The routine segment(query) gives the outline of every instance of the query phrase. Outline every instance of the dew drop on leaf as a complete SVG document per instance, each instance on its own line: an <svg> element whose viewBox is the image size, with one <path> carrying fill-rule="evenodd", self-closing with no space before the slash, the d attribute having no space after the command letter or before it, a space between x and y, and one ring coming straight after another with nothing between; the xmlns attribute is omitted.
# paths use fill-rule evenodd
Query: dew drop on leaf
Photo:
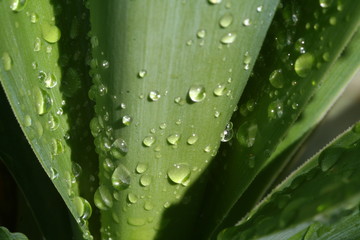
<svg viewBox="0 0 360 240"><path fill-rule="evenodd" d="M161 97L160 93L156 90L152 91L150 91L149 95L149 99L152 101L158 101Z"/></svg>
<svg viewBox="0 0 360 240"><path fill-rule="evenodd" d="M144 205L144 209L148 211L152 210L154 206L150 201L146 201Z"/></svg>
<svg viewBox="0 0 360 240"><path fill-rule="evenodd" d="M100 185L98 189L96 191L94 195L94 203L96 207L102 210L107 210L113 206L113 201L111 193L108 188L104 185Z"/></svg>
<svg viewBox="0 0 360 240"><path fill-rule="evenodd" d="M144 186L145 187L150 185L152 181L152 177L149 175L143 175L142 177L141 175L140 182L141 186Z"/></svg>
<svg viewBox="0 0 360 240"><path fill-rule="evenodd" d="M233 20L233 15L230 13L226 13L220 18L219 23L219 24L222 28L226 28L228 27L232 24Z"/></svg>
<svg viewBox="0 0 360 240"><path fill-rule="evenodd" d="M132 193L128 193L127 198L130 203L135 204L138 200L138 196L136 194Z"/></svg>
<svg viewBox="0 0 360 240"><path fill-rule="evenodd" d="M154 144L156 140L154 136L148 136L144 138L143 141L144 146L149 147L150 147Z"/></svg>
<svg viewBox="0 0 360 240"><path fill-rule="evenodd" d="M269 79L270 82L273 87L278 88L282 88L284 85L284 77L281 69L276 69L270 74Z"/></svg>
<svg viewBox="0 0 360 240"><path fill-rule="evenodd" d="M42 35L45 41L46 41L49 43L55 43L59 40L61 36L61 32L59 28L57 26L44 22L41 27L42 31Z"/></svg>
<svg viewBox="0 0 360 240"><path fill-rule="evenodd" d="M88 220L90 217L92 213L92 209L90 203L85 199L81 197L77 196L73 198L72 201L74 204L76 210L79 216L82 220Z"/></svg>
<svg viewBox="0 0 360 240"><path fill-rule="evenodd" d="M47 124L48 122L49 129L50 131L54 131L58 129L59 125L59 119L56 115L50 114L48 116Z"/></svg>
<svg viewBox="0 0 360 240"><path fill-rule="evenodd" d="M226 126L224 131L220 134L220 138L221 142L227 142L231 140L233 136L233 123L231 122L229 122Z"/></svg>
<svg viewBox="0 0 360 240"><path fill-rule="evenodd" d="M137 217L130 217L127 219L127 223L130 225L135 226L141 226L145 225L146 221L146 219Z"/></svg>
<svg viewBox="0 0 360 240"><path fill-rule="evenodd" d="M276 100L272 102L271 102L268 107L268 115L269 119L274 119L281 118L283 114L283 104L280 100Z"/></svg>
<svg viewBox="0 0 360 240"><path fill-rule="evenodd" d="M206 31L203 29L199 30L197 33L197 37L201 39L203 39L206 35Z"/></svg>
<svg viewBox="0 0 360 240"><path fill-rule="evenodd" d="M239 142L242 146L248 147L252 147L254 144L256 139L257 131L258 133L258 128L257 124L248 122L243 122L245 123L241 124L238 130L237 134L237 138Z"/></svg>
<svg viewBox="0 0 360 240"><path fill-rule="evenodd" d="M64 148L63 144L60 139L53 139L52 142L52 152L54 155L58 155L64 152Z"/></svg>
<svg viewBox="0 0 360 240"><path fill-rule="evenodd" d="M2 56L2 60L3 66L5 71L10 71L12 67L12 60L10 56L7 52L4 52Z"/></svg>
<svg viewBox="0 0 360 240"><path fill-rule="evenodd" d="M125 126L129 126L131 124L132 120L131 116L127 115L126 115L122 117L122 122Z"/></svg>
<svg viewBox="0 0 360 240"><path fill-rule="evenodd" d="M218 84L215 88L213 92L215 96L222 96L226 93L226 89L225 85L221 84Z"/></svg>
<svg viewBox="0 0 360 240"><path fill-rule="evenodd" d="M319 0L319 3L322 8L326 8L330 7L333 1L334 0Z"/></svg>
<svg viewBox="0 0 360 240"><path fill-rule="evenodd" d="M118 166L113 173L111 179L112 185L115 189L119 190L123 190L129 187L130 183L130 173L123 164L119 164Z"/></svg>
<svg viewBox="0 0 360 240"><path fill-rule="evenodd" d="M250 18L249 20L248 18L244 20L243 23L244 26L250 26L251 24Z"/></svg>
<svg viewBox="0 0 360 240"><path fill-rule="evenodd" d="M109 158L105 158L103 161L103 167L105 171L110 172L114 170L114 165L111 159Z"/></svg>
<svg viewBox="0 0 360 240"><path fill-rule="evenodd" d="M173 145L177 145L180 138L180 134L176 133L174 134L172 134L167 137L167 140L169 144Z"/></svg>
<svg viewBox="0 0 360 240"><path fill-rule="evenodd" d="M325 172L332 168L334 166L341 156L341 155L344 151L344 149L339 147L330 147L332 148L325 149L320 155L318 159L321 170Z"/></svg>
<svg viewBox="0 0 360 240"><path fill-rule="evenodd" d="M30 16L30 22L33 23L37 23L39 18L39 16L35 13L31 13Z"/></svg>
<svg viewBox="0 0 360 240"><path fill-rule="evenodd" d="M221 43L226 44L230 44L234 42L237 36L235 33L230 33L232 32L225 34L220 40Z"/></svg>
<svg viewBox="0 0 360 240"><path fill-rule="evenodd" d="M139 78L143 78L147 75L147 71L144 69L143 69L138 72L138 76Z"/></svg>
<svg viewBox="0 0 360 240"><path fill-rule="evenodd" d="M306 53L304 54L299 56L295 62L295 64L294 68L297 75L303 78L307 76L310 72L315 62L315 60L314 56L310 53Z"/></svg>
<svg viewBox="0 0 360 240"><path fill-rule="evenodd" d="M198 138L197 134L194 133L193 132L187 140L187 142L190 146L191 145L195 144L198 140Z"/></svg>
<svg viewBox="0 0 360 240"><path fill-rule="evenodd" d="M181 184L185 182L189 179L191 174L190 167L186 164L175 164L169 168L167 172L168 178L173 182L177 184Z"/></svg>
<svg viewBox="0 0 360 240"><path fill-rule="evenodd" d="M25 7L27 3L27 0L12 0L10 4L10 9L15 12L18 12L22 11Z"/></svg>
<svg viewBox="0 0 360 240"><path fill-rule="evenodd" d="M48 93L44 90L37 88L35 88L34 91L34 97L35 97L37 113L40 115L44 115L44 114L48 113L52 106L53 102L51 98Z"/></svg>
<svg viewBox="0 0 360 240"><path fill-rule="evenodd" d="M201 102L206 98L206 94L205 89L203 86L199 85L194 85L190 87L188 94L190 99L194 102Z"/></svg>
<svg viewBox="0 0 360 240"><path fill-rule="evenodd" d="M209 0L207 1L211 4L219 4L223 1L221 0Z"/></svg>
<svg viewBox="0 0 360 240"><path fill-rule="evenodd" d="M111 146L111 153L114 158L119 159L127 154L128 150L127 144L124 139L119 138L115 140Z"/></svg>
<svg viewBox="0 0 360 240"><path fill-rule="evenodd" d="M136 167L136 171L138 174L142 174L142 173L146 172L148 167L146 163L138 163Z"/></svg>
<svg viewBox="0 0 360 240"><path fill-rule="evenodd" d="M30 127L32 124L32 120L30 116L29 115L25 115L24 119L24 123L23 123L25 127Z"/></svg>

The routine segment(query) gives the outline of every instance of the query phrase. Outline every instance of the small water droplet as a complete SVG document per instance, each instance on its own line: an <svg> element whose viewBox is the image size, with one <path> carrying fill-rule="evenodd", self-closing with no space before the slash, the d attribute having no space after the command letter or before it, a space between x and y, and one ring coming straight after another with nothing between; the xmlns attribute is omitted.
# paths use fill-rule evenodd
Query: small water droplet
<svg viewBox="0 0 360 240"><path fill-rule="evenodd" d="M129 126L131 124L132 120L131 116L127 115L126 115L122 117L122 122L125 126Z"/></svg>
<svg viewBox="0 0 360 240"><path fill-rule="evenodd" d="M295 42L294 47L294 49L300 53L302 54L306 53L305 45L305 41L304 38L300 38Z"/></svg>
<svg viewBox="0 0 360 240"><path fill-rule="evenodd" d="M12 0L10 4L10 9L15 12L18 12L22 11L25 7L27 3L27 0Z"/></svg>
<svg viewBox="0 0 360 240"><path fill-rule="evenodd" d="M154 136L148 136L143 139L143 144L147 147L148 147L152 146L155 142L156 140Z"/></svg>
<svg viewBox="0 0 360 240"><path fill-rule="evenodd" d="M232 32L225 34L220 40L221 43L226 44L230 44L234 42L237 36L236 33L230 33Z"/></svg>
<svg viewBox="0 0 360 240"><path fill-rule="evenodd" d="M74 162L72 164L72 172L75 178L78 178L80 175L82 171L82 169L80 165L78 163Z"/></svg>
<svg viewBox="0 0 360 240"><path fill-rule="evenodd" d="M223 96L226 92L227 91L226 86L222 84L218 84L215 88L213 92L215 96Z"/></svg>
<svg viewBox="0 0 360 240"><path fill-rule="evenodd" d="M175 97L174 100L174 102L180 105L184 105L185 103L185 101L180 97Z"/></svg>
<svg viewBox="0 0 360 240"><path fill-rule="evenodd" d="M258 13L262 12L263 8L263 6L258 6L256 9L256 10Z"/></svg>
<svg viewBox="0 0 360 240"><path fill-rule="evenodd" d="M160 93L156 90L152 91L150 91L149 95L149 99L152 101L158 101L161 97Z"/></svg>
<svg viewBox="0 0 360 240"><path fill-rule="evenodd" d="M105 158L103 162L103 167L105 171L110 172L114 170L114 165L111 159L109 158Z"/></svg>
<svg viewBox="0 0 360 240"><path fill-rule="evenodd" d="M26 127L30 127L32 124L32 120L30 116L29 115L25 115L24 120L24 126Z"/></svg>
<svg viewBox="0 0 360 240"><path fill-rule="evenodd" d="M226 28L228 27L232 24L233 20L233 15L230 13L226 13L220 18L219 23L219 24L222 28Z"/></svg>
<svg viewBox="0 0 360 240"><path fill-rule="evenodd" d="M203 39L206 35L206 31L203 29L199 30L197 33L197 37L201 39Z"/></svg>
<svg viewBox="0 0 360 240"><path fill-rule="evenodd" d="M54 180L58 178L59 174L55 168L50 168L50 176L51 180Z"/></svg>
<svg viewBox="0 0 360 240"><path fill-rule="evenodd" d="M56 131L54 130L58 129L59 125L59 119L56 115L50 114L49 113L48 120L48 124L50 131Z"/></svg>
<svg viewBox="0 0 360 240"><path fill-rule="evenodd" d="M284 85L284 81L285 83L284 77L282 71L282 69L276 69L270 74L269 79L270 82L273 87L278 88L282 88Z"/></svg>
<svg viewBox="0 0 360 240"><path fill-rule="evenodd" d="M140 184L145 187L150 185L152 181L152 177L149 175L144 175L142 176L141 176L140 180Z"/></svg>
<svg viewBox="0 0 360 240"><path fill-rule="evenodd" d="M320 155L318 159L319 164L322 171L327 171L333 167L340 158L342 154L344 151L344 149L339 147L331 147L329 148L324 150Z"/></svg>
<svg viewBox="0 0 360 240"><path fill-rule="evenodd" d="M335 16L331 16L333 17L330 17L329 21L330 25L334 25L333 26L337 24L337 18Z"/></svg>
<svg viewBox="0 0 360 240"><path fill-rule="evenodd" d="M105 60L103 60L101 64L102 68L104 69L108 69L109 67L109 61Z"/></svg>
<svg viewBox="0 0 360 240"><path fill-rule="evenodd" d="M217 118L222 114L218 111L215 111L214 117Z"/></svg>
<svg viewBox="0 0 360 240"><path fill-rule="evenodd" d="M104 185L100 185L98 189L96 191L94 195L94 203L96 206L98 208L102 210L107 210L113 206L113 201L111 193L108 188Z"/></svg>
<svg viewBox="0 0 360 240"><path fill-rule="evenodd" d="M137 195L132 193L128 193L128 194L127 198L130 203L135 204L138 200L138 196Z"/></svg>
<svg viewBox="0 0 360 240"><path fill-rule="evenodd" d="M43 115L47 113L51 109L53 102L51 98L48 93L44 90L37 88L34 91L34 97L35 97L37 113L40 115Z"/></svg>
<svg viewBox="0 0 360 240"><path fill-rule="evenodd" d="M251 24L250 18L249 20L248 18L244 20L243 23L244 26L250 26Z"/></svg>
<svg viewBox="0 0 360 240"><path fill-rule="evenodd" d="M209 153L211 151L211 147L212 146L209 145L205 146L204 151L204 152Z"/></svg>
<svg viewBox="0 0 360 240"><path fill-rule="evenodd" d="M144 209L148 211L152 210L154 206L151 202L147 201L146 201L144 205Z"/></svg>
<svg viewBox="0 0 360 240"><path fill-rule="evenodd" d="M245 123L241 124L238 130L237 134L237 138L239 142L241 145L249 148L253 146L255 142L257 133L258 132L258 128L257 124L248 122L243 122Z"/></svg>
<svg viewBox="0 0 360 240"><path fill-rule="evenodd" d="M163 130L166 129L167 125L165 122L163 123L161 123L159 127L159 128Z"/></svg>
<svg viewBox="0 0 360 240"><path fill-rule="evenodd" d="M283 114L283 104L280 100L276 100L272 102L271 102L268 107L268 116L270 119L274 119L281 118Z"/></svg>
<svg viewBox="0 0 360 240"><path fill-rule="evenodd" d="M219 4L223 1L221 0L208 0L209 3L215 5L215 4Z"/></svg>
<svg viewBox="0 0 360 240"><path fill-rule="evenodd" d="M146 221L146 219L137 217L130 217L127 219L127 223L130 225L135 226L141 226L145 225Z"/></svg>
<svg viewBox="0 0 360 240"><path fill-rule="evenodd" d="M51 73L46 74L45 72L41 71L40 71L38 75L40 82L45 88L49 88L50 89L56 86L57 84L57 79L55 75Z"/></svg>
<svg viewBox="0 0 360 240"><path fill-rule="evenodd" d="M124 139L119 138L115 140L111 146L111 153L114 158L119 159L127 154L128 150L127 144Z"/></svg>
<svg viewBox="0 0 360 240"><path fill-rule="evenodd" d="M120 163L113 173L111 179L112 185L115 189L119 190L123 190L129 187L130 183L130 173L124 165Z"/></svg>
<svg viewBox="0 0 360 240"><path fill-rule="evenodd" d="M138 76L139 78L143 78L147 75L147 71L144 69L143 69L138 72Z"/></svg>
<svg viewBox="0 0 360 240"><path fill-rule="evenodd" d="M231 140L233 136L234 133L233 128L233 123L231 122L229 122L226 126L224 131L220 134L220 138L221 142L227 142Z"/></svg>
<svg viewBox="0 0 360 240"><path fill-rule="evenodd" d="M170 180L175 183L177 184L181 184L185 182L189 179L191 174L190 167L186 164L175 164L169 168L167 172L167 174Z"/></svg>
<svg viewBox="0 0 360 240"><path fill-rule="evenodd" d="M198 140L198 135L194 133L192 133L190 137L187 139L187 143L190 145L191 145L195 144Z"/></svg>
<svg viewBox="0 0 360 240"><path fill-rule="evenodd" d="M326 8L330 7L333 1L334 0L319 0L319 3L322 8Z"/></svg>
<svg viewBox="0 0 360 240"><path fill-rule="evenodd" d="M31 13L30 16L30 22L33 23L37 23L39 18L39 16L35 13Z"/></svg>
<svg viewBox="0 0 360 240"><path fill-rule="evenodd" d="M295 62L295 64L294 68L297 75L304 78L305 77L310 73L315 62L315 59L313 55L309 53L305 53L305 54L299 56Z"/></svg>
<svg viewBox="0 0 360 240"><path fill-rule="evenodd" d="M59 139L53 139L52 142L52 152L54 155L58 155L64 152L64 147L61 140Z"/></svg>
<svg viewBox="0 0 360 240"><path fill-rule="evenodd" d="M7 52L4 52L2 56L2 60L3 66L5 71L10 71L12 67L12 60L10 56Z"/></svg>
<svg viewBox="0 0 360 240"><path fill-rule="evenodd" d="M322 56L323 60L327 62L330 61L330 53L329 52L325 52Z"/></svg>
<svg viewBox="0 0 360 240"><path fill-rule="evenodd" d="M92 209L90 203L82 197L77 196L73 198L72 201L73 202L77 213L79 217L83 220L88 220L90 217L92 213Z"/></svg>
<svg viewBox="0 0 360 240"><path fill-rule="evenodd" d="M173 145L177 145L180 138L180 134L176 133L174 134L172 134L167 137L167 140L169 144Z"/></svg>
<svg viewBox="0 0 360 240"><path fill-rule="evenodd" d="M49 43L55 43L59 40L61 36L61 32L59 28L57 26L49 24L50 23L43 22L41 28L42 26L42 35L45 41L46 41Z"/></svg>
<svg viewBox="0 0 360 240"><path fill-rule="evenodd" d="M201 102L206 98L206 94L205 89L203 86L199 85L194 85L190 87L188 94L190 99L194 102Z"/></svg>
<svg viewBox="0 0 360 240"><path fill-rule="evenodd" d="M141 174L147 171L148 165L145 163L138 163L136 167L136 172L139 174Z"/></svg>

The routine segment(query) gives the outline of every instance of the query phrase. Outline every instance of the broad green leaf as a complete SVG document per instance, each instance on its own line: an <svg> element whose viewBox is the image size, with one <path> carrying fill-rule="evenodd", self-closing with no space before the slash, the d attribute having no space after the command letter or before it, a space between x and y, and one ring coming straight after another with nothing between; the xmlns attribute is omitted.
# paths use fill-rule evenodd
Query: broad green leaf
<svg viewBox="0 0 360 240"><path fill-rule="evenodd" d="M96 173L97 165L92 145L92 139L88 129L89 118L92 114L92 104L87 100L88 70L85 64L87 52L87 43L85 39L88 29L83 3L79 1L68 2L40 0L42 1L0 1L0 21L2 26L0 38L0 80L17 119L26 137L45 171L52 181L68 207L84 232L84 238L91 238L86 223L91 214L91 207L88 201L93 194L89 191L96 182ZM80 179L84 185L80 184L81 198L79 194L79 183Z"/></svg>
<svg viewBox="0 0 360 240"><path fill-rule="evenodd" d="M234 118L237 141L233 141L231 148L224 157L219 157L219 163L215 164L213 176L209 186L209 193L203 216L200 221L206 220L210 222L203 226L202 234L214 231L216 226L220 224L231 208L241 196L256 176L269 162L269 158L276 147L305 107L311 97L325 80L325 75L344 48L359 25L360 15L360 3L351 1L333 1L326 6L318 2L309 0L300 3L296 1L283 1L268 33L267 39L263 47L264 51L260 55L251 78L242 98L238 116Z"/></svg>
<svg viewBox="0 0 360 240"><path fill-rule="evenodd" d="M201 203L206 176L205 171L210 161L217 151L221 139L228 142L231 131L231 125L224 131L245 85L278 2L277 0L267 1L227 1L109 1L105 3L98 1L90 1L93 55L91 62L94 84L89 94L96 102L95 110L97 117L92 120L91 129L96 139L97 150L100 155L100 186L95 196L96 204L102 211L101 222L109 230L103 237L114 237L121 236L127 239L146 239L154 237L166 239L175 236L180 239L186 239L193 234Z"/></svg>
<svg viewBox="0 0 360 240"><path fill-rule="evenodd" d="M0 226L0 239L3 240L28 240L28 239L24 234L20 233L12 233L7 229L4 227Z"/></svg>
<svg viewBox="0 0 360 240"><path fill-rule="evenodd" d="M290 239L289 236L297 235L293 239L308 239L303 237L309 234L311 228L322 225L323 229L318 231L325 233L324 229L331 232L332 223L339 222L344 217L351 215L359 215L358 206L360 202L360 164L358 160L360 149L360 122L333 142L292 174L282 183L262 202L254 209L240 222L234 227L226 229L219 235L218 239L275 239L270 236L281 231L277 239ZM303 234L297 234L308 227L311 227Z"/></svg>
<svg viewBox="0 0 360 240"><path fill-rule="evenodd" d="M229 226L229 224L237 222L242 215L244 214L262 198L268 189L283 170L286 165L293 156L317 123L319 122L342 92L347 83L351 80L355 72L359 69L360 61L358 56L360 51L360 33L357 32L350 43L332 66L326 72L323 78L326 79L313 98L306 107L300 118L290 129L284 140L282 140L274 153L270 157L269 163L255 179L248 188L248 189L237 202L222 224L222 226Z"/></svg>

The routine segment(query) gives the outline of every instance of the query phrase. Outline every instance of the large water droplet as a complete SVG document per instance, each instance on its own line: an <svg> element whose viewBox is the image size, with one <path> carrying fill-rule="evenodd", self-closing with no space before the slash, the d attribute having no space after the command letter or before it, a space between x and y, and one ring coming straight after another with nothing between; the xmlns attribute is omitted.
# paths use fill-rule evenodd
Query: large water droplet
<svg viewBox="0 0 360 240"><path fill-rule="evenodd" d="M188 94L189 94L189 98L194 102L199 102L203 101L206 97L206 95L205 88L203 86L199 85L194 85L190 87Z"/></svg>
<svg viewBox="0 0 360 240"><path fill-rule="evenodd" d="M113 173L111 178L112 184L113 187L118 190L123 190L129 187L130 183L130 173L126 168L124 165L120 164L118 166Z"/></svg>
<svg viewBox="0 0 360 240"><path fill-rule="evenodd" d="M278 88L282 88L284 86L284 82L285 82L283 74L281 69L276 69L270 74L269 79L270 82L273 87Z"/></svg>
<svg viewBox="0 0 360 240"><path fill-rule="evenodd" d="M148 136L143 139L143 144L147 147L148 147L152 146L155 142L156 140L154 136Z"/></svg>
<svg viewBox="0 0 360 240"><path fill-rule="evenodd" d="M132 193L128 193L128 194L127 198L129 202L133 204L137 202L138 200L138 196L137 195Z"/></svg>
<svg viewBox="0 0 360 240"><path fill-rule="evenodd" d="M111 153L114 158L119 159L127 154L128 150L127 144L124 139L119 138L115 140L111 146Z"/></svg>
<svg viewBox="0 0 360 240"><path fill-rule="evenodd" d="M22 11L25 7L27 3L27 0L12 0L10 4L10 9L14 11L14 12L18 12Z"/></svg>
<svg viewBox="0 0 360 240"><path fill-rule="evenodd" d="M244 122L246 123L241 124L238 130L237 134L237 138L239 142L242 146L248 147L252 147L253 146L255 142L258 129L258 128L257 124L248 122Z"/></svg>
<svg viewBox="0 0 360 240"><path fill-rule="evenodd" d="M268 116L270 119L274 119L281 118L283 114L283 104L280 100L276 100L269 104L268 109Z"/></svg>
<svg viewBox="0 0 360 240"><path fill-rule="evenodd" d="M144 175L142 176L141 176L140 180L140 184L145 187L150 185L152 181L152 177L149 175Z"/></svg>
<svg viewBox="0 0 360 240"><path fill-rule="evenodd" d="M226 28L228 27L232 24L233 20L233 15L230 13L226 13L220 18L219 23L219 24L222 28Z"/></svg>
<svg viewBox="0 0 360 240"><path fill-rule="evenodd" d="M4 52L2 56L2 60L3 66L5 71L10 71L12 67L12 60L10 56L7 52Z"/></svg>
<svg viewBox="0 0 360 240"><path fill-rule="evenodd" d="M191 173L190 167L186 164L174 164L173 166L168 169L167 174L170 180L175 183L177 184L181 184L186 182L190 177Z"/></svg>
<svg viewBox="0 0 360 240"><path fill-rule="evenodd" d="M34 97L35 97L37 113L40 115L43 115L47 113L51 109L53 102L51 98L48 93L44 90L37 88L34 91Z"/></svg>
<svg viewBox="0 0 360 240"><path fill-rule="evenodd" d="M221 142L227 142L231 140L233 136L234 132L233 131L233 124L234 123L230 122L226 125L225 129L220 135Z"/></svg>
<svg viewBox="0 0 360 240"><path fill-rule="evenodd" d="M325 149L320 155L318 159L320 167L322 171L327 171L333 167L340 158L342 154L344 151L344 149L339 147L330 147L332 148Z"/></svg>
<svg viewBox="0 0 360 240"><path fill-rule="evenodd" d="M180 134L176 133L174 134L172 134L167 137L167 140L169 144L173 145L177 145L180 138Z"/></svg>
<svg viewBox="0 0 360 240"><path fill-rule="evenodd" d="M232 32L225 34L220 40L221 43L226 44L230 44L234 42L237 36L236 33L230 33Z"/></svg>
<svg viewBox="0 0 360 240"><path fill-rule="evenodd" d="M98 208L102 210L107 210L113 206L113 202L112 195L108 188L104 185L101 185L96 191L94 195L94 202L97 208Z"/></svg>
<svg viewBox="0 0 360 240"><path fill-rule="evenodd" d="M141 174L147 171L148 165L145 163L138 163L136 167L136 172L140 174Z"/></svg>
<svg viewBox="0 0 360 240"><path fill-rule="evenodd" d="M49 43L55 43L59 40L61 36L61 32L59 28L57 26L49 24L49 23L44 22L41 27L42 27L42 35L45 41L46 41Z"/></svg>
<svg viewBox="0 0 360 240"><path fill-rule="evenodd" d="M43 86L50 89L51 88L55 87L57 84L57 79L55 75L51 73L46 74L45 72L41 71L40 71L38 75L40 82Z"/></svg>
<svg viewBox="0 0 360 240"><path fill-rule="evenodd" d="M295 62L295 64L294 68L297 75L304 78L305 77L310 73L315 61L315 59L313 55L309 53L302 54L304 55L299 56Z"/></svg>
<svg viewBox="0 0 360 240"><path fill-rule="evenodd" d="M77 196L73 198L72 201L73 202L77 213L82 220L88 220L90 217L92 213L92 209L90 203L82 197Z"/></svg>

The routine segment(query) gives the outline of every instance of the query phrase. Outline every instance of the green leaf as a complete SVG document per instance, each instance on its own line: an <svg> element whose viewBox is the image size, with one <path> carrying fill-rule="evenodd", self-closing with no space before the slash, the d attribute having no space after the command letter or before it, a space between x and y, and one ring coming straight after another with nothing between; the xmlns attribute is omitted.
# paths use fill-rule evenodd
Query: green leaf
<svg viewBox="0 0 360 240"><path fill-rule="evenodd" d="M315 239L309 236L324 237L321 239L337 239L333 237L338 235L339 239L347 239L341 236L341 226L344 226L344 221L359 224L359 211L358 207L360 202L360 164L358 160L360 149L360 123L357 123L353 128L349 130L293 173L282 183L262 202L254 209L240 222L234 227L226 229L218 236L218 239ZM337 227L333 229L332 226L336 223ZM350 230L345 228L345 233ZM325 234L328 238L321 236Z"/></svg>
<svg viewBox="0 0 360 240"><path fill-rule="evenodd" d="M89 23L85 21L87 13L81 1L75 1L69 2L40 0L42 1L22 1L11 3L4 1L0 2L0 20L3 26L0 38L0 55L1 59L0 70L0 80L17 119L26 137L45 171L52 181L84 233L84 238L91 238L88 228L87 221L91 214L91 207L89 202L93 195L90 189L95 189L96 181L97 162L88 125L93 112L91 102L86 98L89 84L88 69L85 62L88 49L86 38L89 28ZM96 222L91 221L89 227L99 229Z"/></svg>
<svg viewBox="0 0 360 240"><path fill-rule="evenodd" d="M9 232L9 230L4 227L0 226L0 239L3 240L28 240L28 238L24 235L21 233L13 233Z"/></svg>
<svg viewBox="0 0 360 240"><path fill-rule="evenodd" d="M238 140L233 142L231 149L225 157L219 158L221 162L214 167L214 181L210 182L208 198L201 221L207 220L209 224L203 225L202 233L215 231L215 226L220 224L231 208L241 196L259 172L268 164L268 160L271 154L302 111L311 97L322 83L326 72L337 58L359 25L360 15L360 4L353 2L334 2L325 8L320 6L319 2L309 0L301 3L294 1L284 1L281 6L269 30L268 39L263 47L264 51L260 55L253 76L244 92L239 110L240 115L234 120Z"/></svg>
<svg viewBox="0 0 360 240"><path fill-rule="evenodd" d="M91 125L100 158L100 186L95 196L98 207L102 210L101 222L103 226L109 226L109 236L124 236L128 239L147 239L154 236L165 239L175 235L181 239L189 238L193 233L194 223L198 217L206 175L205 171L210 161L217 151L221 137L245 85L278 2L278 0L266 1L256 1L221 3L217 4L210 1L168 1L164 2L144 1L111 1L106 4L98 1L91 1L90 7L91 15L93 52L92 71L95 84L89 94L96 102L95 111L97 115Z"/></svg>

